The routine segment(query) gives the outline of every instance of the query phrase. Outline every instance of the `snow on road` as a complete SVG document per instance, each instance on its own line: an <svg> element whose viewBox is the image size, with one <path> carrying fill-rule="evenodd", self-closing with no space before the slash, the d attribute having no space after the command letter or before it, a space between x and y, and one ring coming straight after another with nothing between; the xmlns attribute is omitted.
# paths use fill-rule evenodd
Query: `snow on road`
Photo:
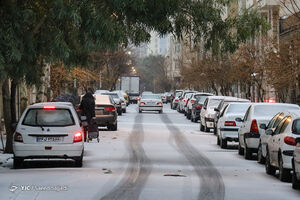
<svg viewBox="0 0 300 200"><path fill-rule="evenodd" d="M100 144L95 141L85 144L85 154L82 168L75 168L72 161L49 161L45 160L41 162L31 161L26 162L23 169L13 170L11 155L0 155L0 199L19 199L23 200L32 199L93 199L97 200L104 199L170 199L174 200L181 199L216 199L241 200L245 199L282 200L300 200L300 191L293 190L290 183L282 183L275 177L270 176L265 173L263 165L258 164L255 160L249 161L238 155L235 146L226 150L220 149L216 144L216 137L211 133L204 133L199 131L199 124L188 121L184 116L169 108L166 104L162 115L152 112L137 113L136 105L129 105L128 112L118 118L119 130L114 132L104 130L100 132Z"/></svg>

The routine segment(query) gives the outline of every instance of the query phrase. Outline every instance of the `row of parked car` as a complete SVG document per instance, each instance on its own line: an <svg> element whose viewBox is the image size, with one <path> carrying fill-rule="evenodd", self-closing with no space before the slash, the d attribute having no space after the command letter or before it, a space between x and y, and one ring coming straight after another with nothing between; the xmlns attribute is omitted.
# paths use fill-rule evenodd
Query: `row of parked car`
<svg viewBox="0 0 300 200"><path fill-rule="evenodd" d="M266 173L270 175L274 175L278 169L280 180L286 182L292 179L292 185L294 189L300 189L300 108L297 104L277 103L253 103L246 99L224 96L216 96L210 93L206 93L193 91L177 90L174 94L174 99L171 103L171 108L185 114L187 118L194 122L200 121L200 131L210 132L212 129L217 137L217 143L222 148L227 148L229 142L238 142L238 153L248 159L252 159L255 153L258 163L264 164Z"/></svg>

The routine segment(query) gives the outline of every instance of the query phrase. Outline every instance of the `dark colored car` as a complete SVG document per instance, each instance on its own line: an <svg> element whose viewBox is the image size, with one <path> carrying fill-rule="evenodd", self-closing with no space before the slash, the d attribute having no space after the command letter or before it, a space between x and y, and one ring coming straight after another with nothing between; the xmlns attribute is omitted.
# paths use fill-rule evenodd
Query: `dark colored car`
<svg viewBox="0 0 300 200"><path fill-rule="evenodd" d="M99 127L100 126L105 126L109 129L107 130L116 131L117 129L117 116L118 116L116 107L115 106L114 102L111 96L107 95L95 95L95 109L96 121Z"/></svg>
<svg viewBox="0 0 300 200"><path fill-rule="evenodd" d="M192 106L191 115L191 121L194 122L198 122L196 121L200 120L200 113L202 108L205 101L208 96L199 96L193 104Z"/></svg>

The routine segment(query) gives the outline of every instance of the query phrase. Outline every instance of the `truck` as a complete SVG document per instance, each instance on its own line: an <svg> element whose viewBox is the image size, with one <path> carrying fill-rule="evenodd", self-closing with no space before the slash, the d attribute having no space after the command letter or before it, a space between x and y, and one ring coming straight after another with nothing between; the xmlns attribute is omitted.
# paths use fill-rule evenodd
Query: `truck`
<svg viewBox="0 0 300 200"><path fill-rule="evenodd" d="M140 94L140 77L138 76L121 76L120 79L120 90L124 91L128 94L130 103L136 103L139 101L137 100Z"/></svg>

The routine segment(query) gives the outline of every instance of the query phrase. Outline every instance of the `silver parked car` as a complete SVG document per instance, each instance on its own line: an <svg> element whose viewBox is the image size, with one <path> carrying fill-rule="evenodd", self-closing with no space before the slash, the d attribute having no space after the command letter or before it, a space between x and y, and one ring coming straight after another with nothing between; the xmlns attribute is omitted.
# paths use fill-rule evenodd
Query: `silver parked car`
<svg viewBox="0 0 300 200"><path fill-rule="evenodd" d="M142 96L139 102L139 113L141 113L143 111L158 111L160 113L164 112L163 111L163 105L162 100L160 95L156 94L145 94L147 95L142 95Z"/></svg>
<svg viewBox="0 0 300 200"><path fill-rule="evenodd" d="M292 111L286 112L286 114L279 124L277 126L274 131L271 129L267 129L265 134L269 135L267 142L267 148L266 161L265 165L267 174L274 175L277 169L279 170L279 179L285 182L289 181L291 177L292 163L293 154L295 149L296 141L295 143L295 138L299 136L295 128L295 124L297 124L299 120L300 116L300 110L296 111Z"/></svg>

